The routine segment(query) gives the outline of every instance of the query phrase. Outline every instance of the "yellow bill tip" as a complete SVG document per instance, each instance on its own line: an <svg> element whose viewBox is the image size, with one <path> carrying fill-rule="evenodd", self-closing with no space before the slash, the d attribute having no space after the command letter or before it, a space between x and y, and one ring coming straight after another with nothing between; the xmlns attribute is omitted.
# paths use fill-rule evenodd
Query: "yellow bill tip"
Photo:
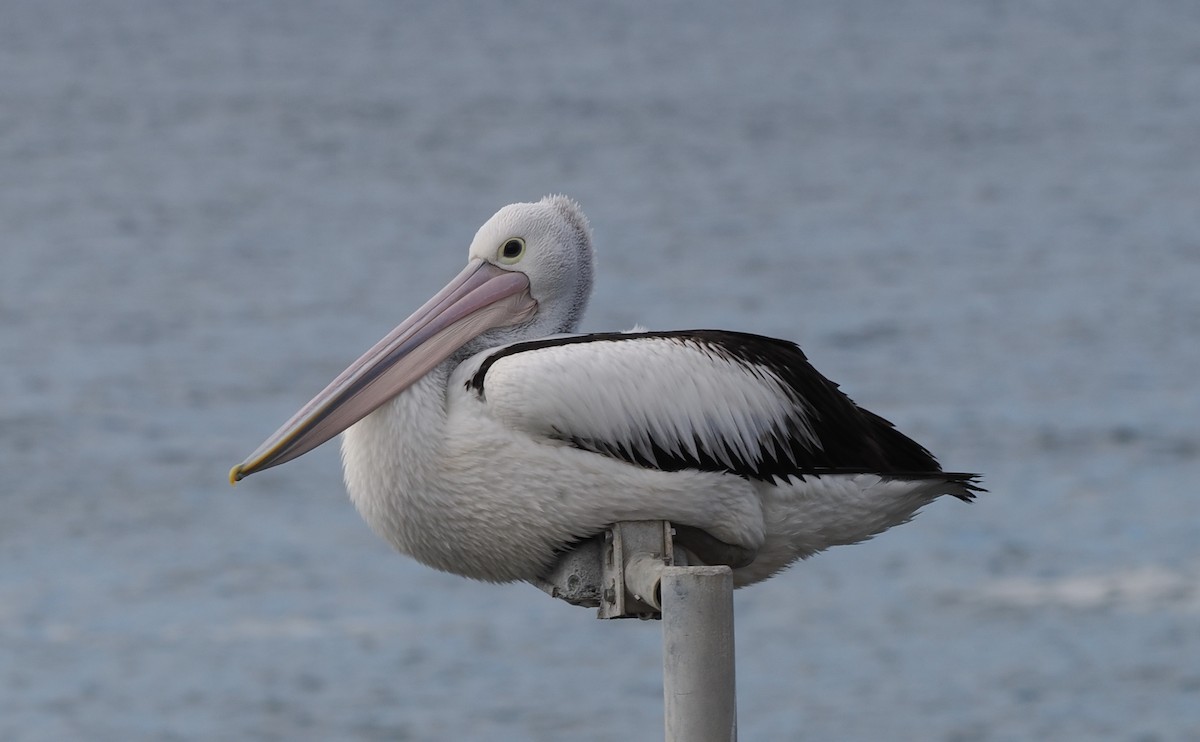
<svg viewBox="0 0 1200 742"><path fill-rule="evenodd" d="M230 470L229 477L230 484L234 485L244 477L243 470L243 466L240 464L235 466Z"/></svg>

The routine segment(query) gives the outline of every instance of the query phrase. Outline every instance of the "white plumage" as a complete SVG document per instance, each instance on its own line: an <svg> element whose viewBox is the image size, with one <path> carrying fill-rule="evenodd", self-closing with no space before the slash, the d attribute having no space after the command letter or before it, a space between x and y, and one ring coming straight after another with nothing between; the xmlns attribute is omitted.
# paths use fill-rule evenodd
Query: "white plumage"
<svg viewBox="0 0 1200 742"><path fill-rule="evenodd" d="M810 365L799 349L786 341L721 331L572 335L591 291L591 233L579 206L559 196L539 202L507 206L481 228L472 244L469 265L451 284L345 371L232 473L234 479L297 457L346 428L342 450L347 487L353 502L373 529L400 550L434 567L479 579L500 581L538 578L564 548L621 520L663 519L698 529L756 556L735 571L735 584L747 585L832 545L855 543L910 519L920 507L943 493L969 500L977 489L974 475L942 472L931 455L880 417L858 407Z"/></svg>
<svg viewBox="0 0 1200 742"><path fill-rule="evenodd" d="M608 340L555 345L501 357L487 372L484 391L488 413L516 430L545 439L577 438L623 446L655 462L652 442L672 453L697 457L706 448L732 468L735 456L744 461L761 460L764 449L775 450L788 430L788 422L801 431L809 447L817 445L802 400L793 398L783 381L765 367L742 364L713 346L650 334L633 334ZM492 353L488 351L460 367L460 375Z"/></svg>

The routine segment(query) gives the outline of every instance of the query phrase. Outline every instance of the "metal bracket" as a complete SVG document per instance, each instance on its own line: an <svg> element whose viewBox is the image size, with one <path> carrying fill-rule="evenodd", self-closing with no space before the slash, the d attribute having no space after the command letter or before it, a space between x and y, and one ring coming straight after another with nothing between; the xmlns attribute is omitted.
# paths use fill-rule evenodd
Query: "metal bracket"
<svg viewBox="0 0 1200 742"><path fill-rule="evenodd" d="M673 530L667 521L630 521L617 523L605 535L605 549L602 564L602 588L598 617L602 619L624 618L661 619L660 585L662 569L675 564L675 551L673 545Z"/></svg>
<svg viewBox="0 0 1200 742"><path fill-rule="evenodd" d="M631 521L617 523L601 537L589 539L565 554L546 575L534 583L551 596L575 605L598 608L598 619L624 618L656 619L661 617L659 586L663 567L688 564L686 552L674 544L674 529L667 521Z"/></svg>

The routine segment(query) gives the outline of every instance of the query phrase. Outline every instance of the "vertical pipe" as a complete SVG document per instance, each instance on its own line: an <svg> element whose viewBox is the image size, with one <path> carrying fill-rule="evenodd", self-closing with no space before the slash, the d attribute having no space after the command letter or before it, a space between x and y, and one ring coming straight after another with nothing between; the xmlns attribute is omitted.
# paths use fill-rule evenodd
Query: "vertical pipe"
<svg viewBox="0 0 1200 742"><path fill-rule="evenodd" d="M661 584L664 672L665 726L667 742L736 742L736 702L732 572L728 566L664 567Z"/></svg>

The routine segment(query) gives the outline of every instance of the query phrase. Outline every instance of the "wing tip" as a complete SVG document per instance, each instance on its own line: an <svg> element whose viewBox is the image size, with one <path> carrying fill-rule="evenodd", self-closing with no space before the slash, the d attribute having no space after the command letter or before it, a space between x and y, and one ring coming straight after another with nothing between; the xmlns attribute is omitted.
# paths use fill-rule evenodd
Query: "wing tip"
<svg viewBox="0 0 1200 742"><path fill-rule="evenodd" d="M955 472L942 474L945 479L945 493L953 496L965 502L973 502L979 493L984 493L989 491L980 485L982 475L975 473L968 473Z"/></svg>

